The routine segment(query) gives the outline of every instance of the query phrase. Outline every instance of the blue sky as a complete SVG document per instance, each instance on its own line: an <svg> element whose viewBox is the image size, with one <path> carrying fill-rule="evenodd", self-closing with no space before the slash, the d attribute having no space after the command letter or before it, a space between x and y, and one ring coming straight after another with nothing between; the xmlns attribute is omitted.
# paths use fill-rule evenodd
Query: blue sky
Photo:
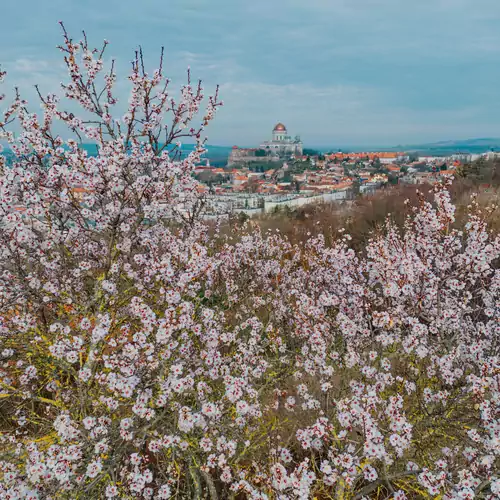
<svg viewBox="0 0 500 500"><path fill-rule="evenodd" d="M251 146L267 138L276 121L284 122L292 134L300 134L307 145L325 146L413 144L417 142L500 136L500 0L145 0L133 2L129 0L19 0L3 5L3 25L0 31L0 64L9 71L8 85L17 84L28 97L32 96L32 85L38 82L44 91L54 91L63 77L60 53L54 48L61 41L57 20L63 20L76 39L82 28L96 45L105 38L110 41L109 54L117 59L119 74L125 76L135 48L142 44L152 69L161 45L166 47L166 72L179 87L184 81L184 69L189 65L195 78L202 77L207 92L219 82L225 105L207 132L211 144ZM120 85L119 96L126 102L127 85Z"/></svg>

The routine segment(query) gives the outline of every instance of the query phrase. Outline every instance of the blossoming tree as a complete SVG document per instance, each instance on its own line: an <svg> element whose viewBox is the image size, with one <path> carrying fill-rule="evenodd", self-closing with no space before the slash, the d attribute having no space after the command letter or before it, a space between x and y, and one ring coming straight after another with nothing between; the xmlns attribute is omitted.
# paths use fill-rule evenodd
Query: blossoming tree
<svg viewBox="0 0 500 500"><path fill-rule="evenodd" d="M389 223L359 254L349 247L349 236L342 233L330 247L319 236L297 246L278 234L263 234L252 226L240 231L236 243L213 238L200 216L204 206L191 173L204 150L204 130L221 104L216 90L197 126L204 98L202 87L188 81L175 101L161 66L152 75L146 74L141 53L136 54L130 77L131 92L126 115L116 119L115 66L104 69L105 46L92 50L85 38L76 44L63 28L63 52L70 80L61 86L66 99L82 108L81 117L64 110L58 96L39 94L43 115L33 114L18 91L2 116L0 130L13 155L9 163L2 155L0 185L0 497L4 498L251 498L255 499L360 498L500 498L500 270L500 238L488 231L484 212L472 201L467 226L458 228L446 186L436 186L434 204L423 201L413 209L401 229ZM197 148L186 158L179 158L177 142L184 136L196 140ZM88 156L81 142L95 142L98 155ZM54 130L64 124L73 139L65 140Z"/></svg>

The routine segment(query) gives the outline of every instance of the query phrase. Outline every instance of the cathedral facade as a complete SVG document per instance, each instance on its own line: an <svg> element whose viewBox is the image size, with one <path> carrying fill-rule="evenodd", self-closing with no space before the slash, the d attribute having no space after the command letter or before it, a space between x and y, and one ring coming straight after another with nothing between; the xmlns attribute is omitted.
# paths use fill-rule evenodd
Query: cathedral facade
<svg viewBox="0 0 500 500"><path fill-rule="evenodd" d="M272 140L263 142L260 146L260 149L264 150L271 156L291 156L289 155L300 156L303 154L303 144L298 135L293 138L288 133L284 124L278 123L274 128L272 134Z"/></svg>
<svg viewBox="0 0 500 500"><path fill-rule="evenodd" d="M274 128L272 132L272 140L263 142L258 148L240 148L234 145L228 159L228 166L247 164L264 161L261 152L265 151L267 158L271 161L279 161L282 159L286 159L292 156L302 156L303 152L303 145L299 136L291 137L288 133L286 127L282 123L278 123Z"/></svg>

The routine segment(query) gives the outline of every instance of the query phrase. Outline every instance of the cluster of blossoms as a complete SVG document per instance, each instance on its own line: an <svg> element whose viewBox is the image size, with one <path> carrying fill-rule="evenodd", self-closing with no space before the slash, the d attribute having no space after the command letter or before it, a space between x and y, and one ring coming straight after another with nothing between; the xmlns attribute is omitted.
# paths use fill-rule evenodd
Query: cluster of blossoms
<svg viewBox="0 0 500 500"><path fill-rule="evenodd" d="M0 498L215 498L290 499L327 498L438 498L445 499L500 498L500 238L487 229L485 215L473 201L466 226L458 229L446 186L435 186L434 203L422 201L401 229L389 223L358 254L344 233L330 246L320 235L296 246L278 234L263 234L256 227L239 228L231 241L199 218L203 206L191 172L204 150L201 135L219 107L217 93L210 99L199 128L191 128L203 103L203 89L188 82L176 102L161 68L148 77L139 52L132 66L129 108L121 119L112 118L116 106L114 65L104 77L103 49L92 50L85 39L76 45L65 31L62 49L71 80L63 86L65 97L82 108L89 120L61 110L58 97L40 95L44 116L28 112L27 103L17 96L0 119L0 132L14 154L13 162L0 164ZM186 159L179 158L177 142L182 136L196 140L198 146ZM67 126L76 139L66 141L52 131L54 121ZM89 157L79 141L94 141L99 154ZM8 128L14 120L22 130L15 138Z"/></svg>

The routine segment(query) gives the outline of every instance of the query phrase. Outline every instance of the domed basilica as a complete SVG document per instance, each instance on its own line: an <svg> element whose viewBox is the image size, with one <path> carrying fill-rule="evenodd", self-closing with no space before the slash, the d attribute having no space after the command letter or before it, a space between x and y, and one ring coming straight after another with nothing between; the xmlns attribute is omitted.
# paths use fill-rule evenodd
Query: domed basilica
<svg viewBox="0 0 500 500"><path fill-rule="evenodd" d="M262 154L256 154L260 150L264 150L269 160L278 162L283 159L287 159L292 156L302 156L303 152L303 144L298 136L292 137L288 135L287 130L284 124L278 123L274 128L272 134L272 140L263 142L258 148L240 148L237 146L233 146L228 159L227 166L246 164L254 162L263 162Z"/></svg>
<svg viewBox="0 0 500 500"><path fill-rule="evenodd" d="M291 155L300 156L303 152L303 143L298 135L293 138L289 135L284 124L278 123L274 128L272 134L272 140L263 142L260 146L260 148L268 152L272 156L286 156Z"/></svg>

